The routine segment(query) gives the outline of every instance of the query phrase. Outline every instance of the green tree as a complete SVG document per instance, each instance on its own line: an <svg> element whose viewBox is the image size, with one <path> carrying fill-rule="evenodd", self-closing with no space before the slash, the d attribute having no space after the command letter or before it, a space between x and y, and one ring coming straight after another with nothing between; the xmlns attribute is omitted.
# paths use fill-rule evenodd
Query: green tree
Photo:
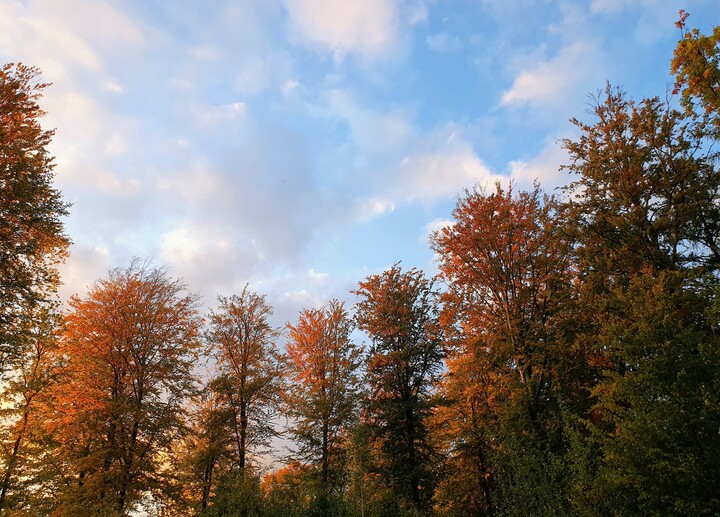
<svg viewBox="0 0 720 517"><path fill-rule="evenodd" d="M371 342L366 366L369 397L366 417L383 452L381 468L396 491L396 503L418 510L426 508L432 495L432 477L431 472L432 448L428 438L426 422L432 406L431 391L442 363L442 335L438 320L437 296L432 284L419 269L403 272L398 264L382 273L370 276L360 283L356 293L360 299L356 306L356 319L359 328L367 333Z"/></svg>
<svg viewBox="0 0 720 517"><path fill-rule="evenodd" d="M36 307L31 317L24 321L30 326L23 329L18 363L3 385L0 426L2 449L0 477L0 512L4 509L16 510L28 504L25 485L30 483L37 470L33 456L38 452L32 436L40 423L38 411L42 398L55 382L59 368L54 352L56 348L58 315L49 307L42 305Z"/></svg>
<svg viewBox="0 0 720 517"><path fill-rule="evenodd" d="M33 316L36 305L53 301L58 281L57 265L64 259L69 242L64 232L61 218L67 214L68 205L62 200L60 192L53 187L54 163L47 149L54 131L43 130L39 120L44 113L37 103L48 84L38 82L39 69L11 63L0 68L0 374L4 373L16 357L15 351L20 348L24 329L31 325L24 321Z"/></svg>
<svg viewBox="0 0 720 517"><path fill-rule="evenodd" d="M210 504L215 493L218 480L230 472L234 443L233 436L230 430L231 412L225 403L222 396L207 386L194 398L187 422L188 431L175 448L175 461L179 468L177 479L178 497L181 506L193 508L197 513L203 514Z"/></svg>
<svg viewBox="0 0 720 517"><path fill-rule="evenodd" d="M720 418L720 363L717 322L707 308L715 306L718 285L720 174L701 137L703 121L670 108L653 98L636 103L609 86L595 109L595 124L576 122L582 133L578 139L563 142L572 159L568 169L579 177L571 186L567 205L568 229L575 234L578 265L582 279L579 302L584 312L591 315L591 326L578 337L578 346L589 347L593 355L604 358L605 376L593 389L595 417L586 421L588 433L578 452L576 470L583 473L574 489L584 511L617 514L712 515L720 511L720 445L716 423Z"/></svg>

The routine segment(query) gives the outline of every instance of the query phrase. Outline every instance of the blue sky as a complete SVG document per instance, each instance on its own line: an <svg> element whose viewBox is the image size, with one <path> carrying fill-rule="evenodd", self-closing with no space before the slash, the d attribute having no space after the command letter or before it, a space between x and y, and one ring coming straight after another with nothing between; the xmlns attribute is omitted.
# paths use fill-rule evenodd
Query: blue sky
<svg viewBox="0 0 720 517"><path fill-rule="evenodd" d="M133 256L150 257L182 278L212 306L215 295L239 292L247 281L276 307L277 324L295 319L298 310L338 298L348 300L357 281L398 261L434 273L433 256L427 245L428 232L448 222L458 193L464 188L512 179L523 189L537 179L549 190L569 180L557 167L567 159L557 140L576 134L569 117L587 117L588 95L610 81L636 97L664 95L670 86L669 61L680 33L674 26L680 7L691 13L688 24L707 32L720 21L718 0L592 0L588 1L472 0L259 0L211 1L171 0L0 0L0 60L38 65L53 86L45 93L46 125L58 130L51 148L56 157L57 185L73 205L66 227L74 243L63 270L63 296L82 291L111 267L127 265Z"/></svg>

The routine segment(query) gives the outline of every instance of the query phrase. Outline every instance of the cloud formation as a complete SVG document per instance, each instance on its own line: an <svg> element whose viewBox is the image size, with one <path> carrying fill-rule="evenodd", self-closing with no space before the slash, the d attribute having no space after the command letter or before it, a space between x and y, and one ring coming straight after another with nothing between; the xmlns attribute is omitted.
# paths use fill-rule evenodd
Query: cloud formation
<svg viewBox="0 0 720 517"><path fill-rule="evenodd" d="M553 137L569 133L568 116L581 115L587 92L597 90L612 73L665 92L664 69L655 80L626 56L653 57L664 65L678 34L672 24L677 10L654 0L594 0L588 3L481 2L474 5L430 0L218 0L211 5L196 2L144 3L125 0L6 0L0 3L0 59L41 66L44 80L53 82L41 104L48 113L43 125L58 128L50 151L56 156L57 184L73 207L66 227L75 243L63 271L65 295L82 290L110 267L127 265L132 256L149 257L184 278L211 303L215 293L230 294L248 282L278 307L278 318L294 318L303 304L315 304L334 296L351 300L347 292L361 277L398 261L432 268L432 254L417 235L446 222L461 189L514 179L522 189L538 179L548 188L567 181L556 169L567 158ZM705 4L692 0L687 8L698 19L711 19Z"/></svg>
<svg viewBox="0 0 720 517"><path fill-rule="evenodd" d="M501 106L518 106L529 105L536 108L550 106L557 106L563 104L572 92L582 91L584 88L593 89L603 80L601 63L602 59L596 43L584 41L576 41L560 49L555 57L541 61L520 71L516 76L511 87L503 92L501 96Z"/></svg>
<svg viewBox="0 0 720 517"><path fill-rule="evenodd" d="M285 0L293 32L306 44L318 46L340 58L348 54L356 53L364 57L375 57L386 51L398 41L398 6L394 0L366 0L359 2L339 2L331 0Z"/></svg>
<svg viewBox="0 0 720 517"><path fill-rule="evenodd" d="M439 128L422 139L414 151L403 158L401 162L401 172L394 187L396 194L406 201L430 204L440 199L454 198L463 188L471 188L476 185L489 185L500 179L481 159L476 153L471 143L463 137L461 128L454 125L448 125Z"/></svg>

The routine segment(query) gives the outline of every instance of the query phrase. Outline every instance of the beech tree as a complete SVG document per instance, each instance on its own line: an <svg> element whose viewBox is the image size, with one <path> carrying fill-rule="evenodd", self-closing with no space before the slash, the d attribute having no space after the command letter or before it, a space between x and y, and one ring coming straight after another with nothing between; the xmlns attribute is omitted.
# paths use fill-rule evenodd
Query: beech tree
<svg viewBox="0 0 720 517"><path fill-rule="evenodd" d="M193 372L201 321L196 308L197 297L187 292L183 283L169 278L166 271L135 261L128 268L112 270L106 278L96 282L84 297L72 297L57 351L57 358L64 363L62 377L47 400L44 416L45 433L54 445L52 463L61 481L62 493L55 510L60 514L76 512L101 514L109 512L126 513L150 490L161 488L165 484L161 467L172 442L178 437L182 427L183 403L195 387Z"/></svg>
<svg viewBox="0 0 720 517"><path fill-rule="evenodd" d="M383 452L384 463L381 467L389 482L396 490L395 504L409 503L416 511L426 507L432 494L430 463L432 448L428 440L426 424L428 415L432 406L431 391L442 361L442 336L438 322L437 297L432 284L419 269L403 272L397 264L380 274L370 276L359 283L359 287L355 292L360 298L356 306L356 320L359 328L367 333L371 342L366 365L369 397L366 417Z"/></svg>
<svg viewBox="0 0 720 517"><path fill-rule="evenodd" d="M7 370L21 344L23 330L31 325L26 320L33 316L35 305L52 302L58 282L57 265L65 256L69 241L65 234L61 218L67 214L68 205L62 200L60 192L53 187L53 160L47 148L53 136L53 131L43 130L39 120L44 114L38 103L47 84L38 81L40 71L36 68L10 63L0 68L0 375Z"/></svg>
<svg viewBox="0 0 720 517"><path fill-rule="evenodd" d="M360 351L349 338L353 325L342 303L334 299L325 307L302 311L295 325L288 324L289 338L286 348L288 363L288 378L290 382L286 403L292 424L290 431L298 444L299 459L312 465L318 465L323 492L328 492L331 485L331 475L340 471L338 463L343 443L347 441L350 426L357 415L359 382Z"/></svg>
<svg viewBox="0 0 720 517"><path fill-rule="evenodd" d="M511 184L506 190L498 183L494 190L473 189L460 198L453 213L454 223L433 234L430 243L439 258L440 278L448 285L443 297L443 316L449 347L448 371L440 386L446 402L435 414L438 439L446 446L450 475L440 494L449 508L465 508L480 515L493 512L500 494L510 504L519 497L514 491L527 489L524 483L533 484L533 492L524 494L524 508L531 513L540 513L551 505L554 494L562 493L543 455L562 455L564 451L558 445L561 429L559 406L582 406L583 356L571 350L568 337L578 320L570 317L572 311L570 283L574 277L570 242L560 231L560 217L555 199L541 194L538 186L531 192L514 193ZM531 461L525 456L530 449L538 462ZM535 497L541 500L533 507Z"/></svg>
<svg viewBox="0 0 720 517"><path fill-rule="evenodd" d="M714 459L720 457L720 444L715 423L720 419L720 403L716 387L720 385L717 307L718 292L720 175L710 146L702 140L704 120L676 111L654 98L635 103L622 92L608 87L594 110L594 124L576 122L581 131L580 138L563 142L572 159L568 169L578 177L567 205L568 227L575 234L578 266L583 272L580 303L592 324L578 339L605 358L605 376L593 389L596 419L587 423L589 433L577 468L588 475L575 486L588 508L605 513L711 515L720 511L720 467Z"/></svg>
<svg viewBox="0 0 720 517"><path fill-rule="evenodd" d="M216 361L217 373L209 385L220 397L228 415L227 428L233 438L234 446L232 461L236 469L240 469L240 473L252 463L252 455L261 453L275 434L273 420L277 410L282 383L282 363L275 342L280 332L271 326L269 319L273 310L264 297L252 291L246 286L240 295L219 298L219 308L209 314L209 329L205 336Z"/></svg>

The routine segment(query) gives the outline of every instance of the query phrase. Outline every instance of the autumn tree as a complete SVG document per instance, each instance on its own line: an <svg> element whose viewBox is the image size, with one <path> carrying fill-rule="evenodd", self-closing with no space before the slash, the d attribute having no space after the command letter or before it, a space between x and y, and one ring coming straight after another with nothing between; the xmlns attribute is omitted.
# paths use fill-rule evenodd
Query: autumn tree
<svg viewBox="0 0 720 517"><path fill-rule="evenodd" d="M680 18L676 25L681 31L682 37L675 50L671 64L671 73L676 77L674 93L682 93L681 101L688 113L696 113L707 116L713 121L715 128L715 137L720 136L720 26L716 26L711 35L704 35L696 28L690 30L686 29L686 21L689 15L685 10L680 10Z"/></svg>
<svg viewBox="0 0 720 517"><path fill-rule="evenodd" d="M183 282L170 279L166 271L135 261L128 268L112 270L106 278L96 282L84 297L72 297L57 351L58 360L64 362L62 376L47 402L44 425L49 445L55 445L51 453L55 476L60 478L62 493L55 510L60 515L76 512L85 514L128 513L148 491L162 487L165 482L161 468L171 444L177 437L182 427L183 403L195 386L193 372L200 327L196 296L187 292Z"/></svg>
<svg viewBox="0 0 720 517"><path fill-rule="evenodd" d="M265 499L264 512L269 517L298 517L311 515L312 502L316 495L309 480L313 475L312 466L295 461L291 461L288 465L267 474L262 479L261 488Z"/></svg>
<svg viewBox="0 0 720 517"><path fill-rule="evenodd" d="M232 434L228 432L228 425L231 415L221 396L207 386L192 400L187 417L187 432L177 444L174 451L175 462L178 468L177 478L178 492L177 497L180 507L192 508L198 513L203 514L210 504L218 477L225 475L228 471L234 445Z"/></svg>
<svg viewBox="0 0 720 517"><path fill-rule="evenodd" d="M588 434L575 469L586 474L576 484L576 502L585 499L585 507L601 513L711 515L719 511L720 449L715 422L720 420L720 363L716 306L718 297L720 172L706 142L701 140L703 120L673 109L656 99L633 102L621 91L608 87L594 109L594 123L575 122L581 132L578 139L563 142L571 158L568 170L577 175L566 206L569 231L575 235L578 266L582 273L580 302L592 325L579 335L579 343L605 358L605 377L593 388L595 419L587 422Z"/></svg>
<svg viewBox="0 0 720 517"><path fill-rule="evenodd" d="M341 467L339 460L351 425L357 415L359 386L358 369L360 365L360 351L349 338L353 325L342 303L334 299L326 306L301 312L296 325L288 324L289 340L286 347L289 385L286 403L292 425L289 432L295 439L299 459L319 468L321 487L324 494L328 493Z"/></svg>
<svg viewBox="0 0 720 517"><path fill-rule="evenodd" d="M529 192L514 193L511 184L506 190L498 183L493 191L476 188L460 198L453 214L454 223L432 234L431 245L438 255L440 277L448 287L443 295L443 315L449 352L448 367L441 389L445 402L435 415L439 441L445 444L450 463L450 475L445 486L445 505L480 515L492 513L497 505L491 492L496 489L512 505L518 500L513 488L532 484L533 491L523 495L524 512L541 513L551 505L562 507L562 502L551 500L561 492L546 459L548 455L562 455L560 406L583 406L582 387L585 383L582 357L571 350L569 337L578 320L571 321L572 307L571 281L574 277L570 242L560 231L558 204L554 198L542 195L538 187ZM529 450L540 461L533 463L526 457Z"/></svg>
<svg viewBox="0 0 720 517"><path fill-rule="evenodd" d="M22 329L18 359L18 363L6 380L3 387L0 426L2 449L0 477L0 512L4 509L17 510L27 505L26 486L36 472L34 455L38 453L37 446L33 441L32 433L42 423L38 421L38 406L46 391L53 385L58 373L58 364L53 353L56 347L57 315L52 306L41 305L36 307L29 317L24 320L27 326Z"/></svg>
<svg viewBox="0 0 720 517"><path fill-rule="evenodd" d="M373 428L375 437L383 453L383 469L388 481L397 490L397 503L408 503L417 510L425 508L432 493L430 466L432 451L428 438L426 424L428 415L432 406L431 391L442 361L442 337L438 323L437 297L432 284L419 269L404 271L397 264L380 274L372 275L360 282L356 293L360 299L356 306L356 320L359 328L367 333L370 339L370 347L366 363L369 397L366 417Z"/></svg>
<svg viewBox="0 0 720 517"><path fill-rule="evenodd" d="M219 298L219 308L209 314L209 327L206 338L216 361L217 372L211 381L210 388L218 394L227 416L226 432L232 436L233 448L231 459L233 471L241 476L245 475L245 469L252 465L253 455L261 453L275 434L273 422L277 409L282 383L282 363L275 342L279 334L278 330L271 325L269 319L273 310L264 297L253 292L246 286L240 295Z"/></svg>
<svg viewBox="0 0 720 517"><path fill-rule="evenodd" d="M48 85L39 81L39 69L11 63L0 68L0 374L5 372L14 358L23 338L22 331L30 325L26 320L33 314L36 305L52 301L58 282L57 264L64 258L69 242L64 232L61 218L67 214L67 204L62 200L60 192L53 187L54 169L53 159L47 148L54 132L41 129L40 120L44 113L37 102Z"/></svg>

